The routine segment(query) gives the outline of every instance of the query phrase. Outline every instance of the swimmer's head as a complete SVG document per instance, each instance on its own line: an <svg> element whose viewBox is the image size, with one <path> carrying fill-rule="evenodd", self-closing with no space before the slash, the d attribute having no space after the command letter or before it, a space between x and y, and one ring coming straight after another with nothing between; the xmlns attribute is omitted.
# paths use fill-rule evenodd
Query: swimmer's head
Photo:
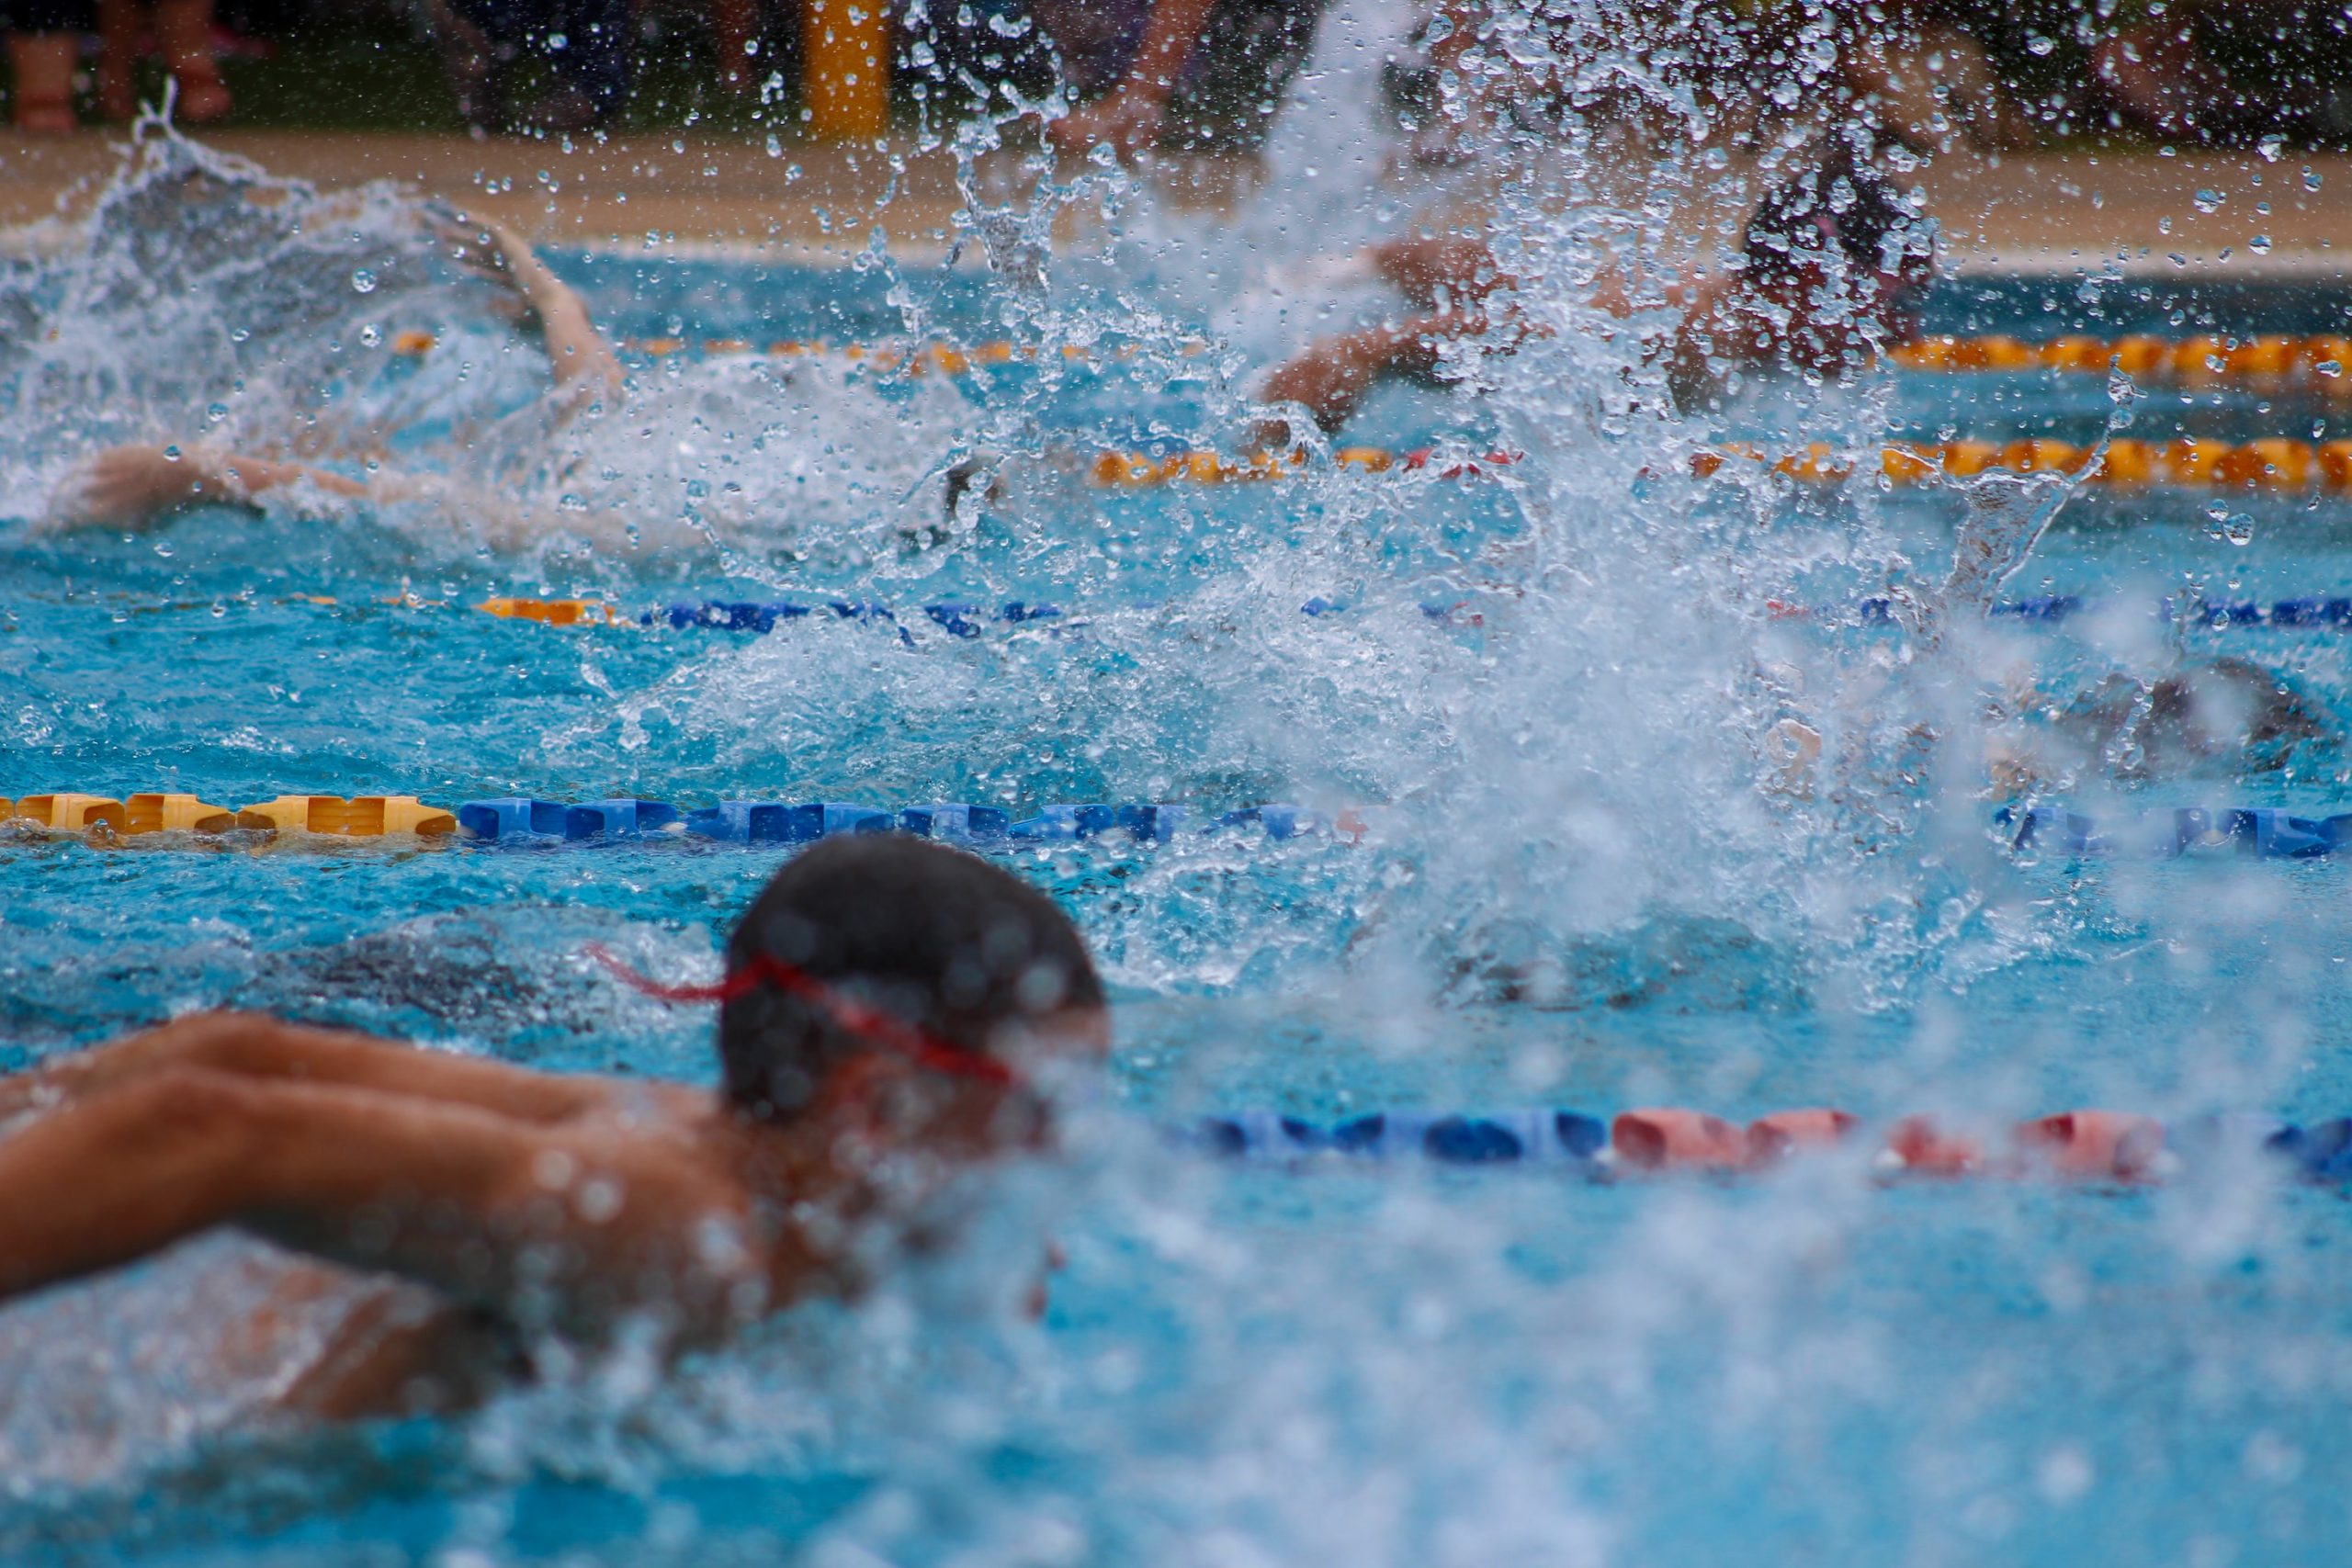
<svg viewBox="0 0 2352 1568"><path fill-rule="evenodd" d="M844 1082L883 1076L946 1089L1020 1077L1056 1055L1100 1055L1109 1039L1103 992L1079 932L1051 898L978 857L925 840L884 834L831 839L800 854L777 873L734 929L727 947L729 977L792 975L810 980L745 985L723 1005L718 1026L725 1098L740 1111L764 1122L787 1122L822 1101Z"/></svg>
<svg viewBox="0 0 2352 1568"><path fill-rule="evenodd" d="M1912 324L1903 319L1932 279L1937 229L1866 162L1841 154L1780 184L1763 197L1746 231L1742 271L1749 286L1766 290L1836 291L1846 296L1858 314L1866 309L1900 335L1908 335Z"/></svg>

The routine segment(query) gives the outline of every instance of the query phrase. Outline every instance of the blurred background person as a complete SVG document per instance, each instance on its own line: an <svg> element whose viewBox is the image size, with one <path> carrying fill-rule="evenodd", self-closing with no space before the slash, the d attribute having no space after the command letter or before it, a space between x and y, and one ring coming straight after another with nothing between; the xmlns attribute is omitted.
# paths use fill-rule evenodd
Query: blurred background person
<svg viewBox="0 0 2352 1568"><path fill-rule="evenodd" d="M432 23L440 39L461 112L469 124L480 130L532 129L553 133L579 132L613 124L626 107L635 76L635 17L630 0L429 0Z"/></svg>
<svg viewBox="0 0 2352 1568"><path fill-rule="evenodd" d="M99 107L105 119L128 122L138 111L137 65L148 50L145 24L153 17L153 44L176 90L173 101L173 119L182 125L208 125L226 118L235 107L216 62L214 0L154 0L151 6L139 0L97 0L96 21L101 42L97 76Z"/></svg>
<svg viewBox="0 0 2352 1568"><path fill-rule="evenodd" d="M1261 146L1285 93L1311 48L1323 0L1036 0L1032 12L1052 41L1072 92L1089 100L1046 128L1049 143L1064 156L1085 157L1101 145L1125 162L1158 150L1204 154L1248 154Z"/></svg>
<svg viewBox="0 0 2352 1568"><path fill-rule="evenodd" d="M2341 146L2352 141L2352 15L2343 4L2319 0L2174 0L2167 6L2147 5L2142 20L2109 33L2092 49L2091 73L2120 122L2163 141L2245 146L2276 135L2314 145Z"/></svg>
<svg viewBox="0 0 2352 1568"><path fill-rule="evenodd" d="M1871 118L1881 135L1924 155L1965 148L1988 151L2030 147L2038 138L2037 128L2003 82L1997 66L1952 6L1934 0L1864 0L1838 10L1838 89L1847 102Z"/></svg>
<svg viewBox="0 0 2352 1568"><path fill-rule="evenodd" d="M0 6L0 27L6 28L13 80L10 96L11 124L17 132L33 136L70 135L78 126L74 101L74 78L81 37L96 25L95 12L89 0L6 0Z"/></svg>

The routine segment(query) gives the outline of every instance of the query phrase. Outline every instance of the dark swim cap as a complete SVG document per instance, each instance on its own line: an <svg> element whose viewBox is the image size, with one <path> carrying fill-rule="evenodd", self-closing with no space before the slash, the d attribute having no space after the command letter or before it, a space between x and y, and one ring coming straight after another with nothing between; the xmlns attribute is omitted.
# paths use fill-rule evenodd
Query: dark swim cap
<svg viewBox="0 0 2352 1568"><path fill-rule="evenodd" d="M871 1008L954 1051L987 1058L1000 1025L1104 1006L1103 991L1080 933L1051 897L978 856L912 837L835 837L812 847L784 865L737 924L727 945L729 974L755 974L767 954L863 1007ZM725 999L718 1029L726 1097L739 1109L780 1121L801 1110L830 1072L851 1056L888 1048L815 998L775 985L753 985Z"/></svg>
<svg viewBox="0 0 2352 1568"><path fill-rule="evenodd" d="M1744 239L1745 271L1752 281L1769 281L1795 276L1807 265L1833 265L1841 259L1849 269L1864 274L1907 274L1923 271L1935 254L1935 227L1872 166L1843 153L1781 182L1765 195L1748 223Z"/></svg>

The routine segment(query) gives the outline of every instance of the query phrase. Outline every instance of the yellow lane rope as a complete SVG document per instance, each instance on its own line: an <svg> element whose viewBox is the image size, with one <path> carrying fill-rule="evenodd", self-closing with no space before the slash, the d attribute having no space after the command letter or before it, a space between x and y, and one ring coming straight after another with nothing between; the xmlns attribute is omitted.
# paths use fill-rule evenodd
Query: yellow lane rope
<svg viewBox="0 0 2352 1568"><path fill-rule="evenodd" d="M2331 334L2199 335L2177 339L2143 333L2108 338L2076 334L2036 341L2003 334L1931 336L1891 347L1886 357L1905 369L1943 373L2054 371L2095 375L2116 369L2135 379L2190 386L2308 384L2331 395L2352 399L2352 338ZM937 341L912 344L836 344L824 340L775 339L763 347L746 339L661 336L622 341L624 351L656 359L691 354L715 357L763 354L775 357L833 356L881 369L964 375L977 367L1038 362L1051 354L1074 364L1132 360L1145 351L1132 343L1106 349L1069 344L1054 350L1000 339L964 346ZM392 352L413 358L432 352L438 341L431 332L409 329L394 335ZM1177 351L1187 358L1206 355L1211 344L1189 339Z"/></svg>

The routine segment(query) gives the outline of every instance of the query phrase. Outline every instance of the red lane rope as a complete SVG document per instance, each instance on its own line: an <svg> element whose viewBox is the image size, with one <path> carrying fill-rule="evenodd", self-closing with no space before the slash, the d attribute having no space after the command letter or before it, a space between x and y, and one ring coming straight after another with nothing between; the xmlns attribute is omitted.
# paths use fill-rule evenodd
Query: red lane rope
<svg viewBox="0 0 2352 1568"><path fill-rule="evenodd" d="M802 969L771 954L757 953L714 985L672 985L657 981L634 969L601 943L589 943L584 952L635 991L673 1004L726 1003L768 986L817 1006L846 1032L886 1047L922 1066L948 1075L1008 1086L1019 1082L1017 1076L1003 1061L952 1042L875 1007L854 999Z"/></svg>

